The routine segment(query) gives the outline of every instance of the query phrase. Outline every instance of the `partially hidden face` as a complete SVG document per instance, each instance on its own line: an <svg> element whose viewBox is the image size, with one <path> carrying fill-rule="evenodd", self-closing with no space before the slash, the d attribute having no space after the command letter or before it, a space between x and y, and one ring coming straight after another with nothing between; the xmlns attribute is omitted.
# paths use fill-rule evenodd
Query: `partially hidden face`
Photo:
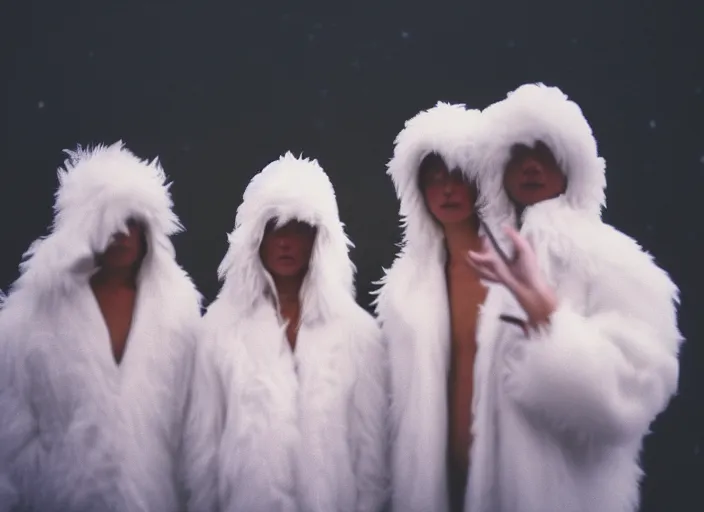
<svg viewBox="0 0 704 512"><path fill-rule="evenodd" d="M539 202L557 197L566 191L567 180L551 150L542 142L538 141L533 148L522 144L514 145L511 150L511 157L505 168L503 180L505 190L510 199L519 206L523 207L530 206Z"/></svg>
<svg viewBox="0 0 704 512"><path fill-rule="evenodd" d="M260 257L265 268L274 278L299 277L307 271L316 235L316 228L307 223L296 220L292 220L283 225L277 227L277 219L271 219L267 224L260 247Z"/></svg>
<svg viewBox="0 0 704 512"><path fill-rule="evenodd" d="M435 219L442 225L461 223L467 221L475 212L475 205L477 197L477 189L465 179L464 174L458 169L450 170L441 156L435 153L431 153L422 160L419 170L419 185L424 197L427 208Z"/></svg>
<svg viewBox="0 0 704 512"><path fill-rule="evenodd" d="M144 225L134 219L127 220L127 233L119 232L114 234L110 244L99 258L100 266L107 269L122 269L132 267L140 263L147 251L147 246L145 229Z"/></svg>

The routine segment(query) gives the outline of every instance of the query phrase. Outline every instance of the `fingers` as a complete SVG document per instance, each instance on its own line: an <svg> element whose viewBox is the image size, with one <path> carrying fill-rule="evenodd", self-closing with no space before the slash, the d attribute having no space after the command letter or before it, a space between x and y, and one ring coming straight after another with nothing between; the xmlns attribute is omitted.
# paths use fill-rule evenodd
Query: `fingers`
<svg viewBox="0 0 704 512"><path fill-rule="evenodd" d="M497 270L496 256L493 254L478 253L473 251L469 251L466 257L466 261L471 267L475 269L481 278L494 282L501 282L502 280Z"/></svg>
<svg viewBox="0 0 704 512"><path fill-rule="evenodd" d="M503 229L507 235L510 239L516 249L516 252L519 254L525 253L527 250L531 250L530 245L525 238L520 235L520 234L516 229L509 225L503 225Z"/></svg>
<svg viewBox="0 0 704 512"><path fill-rule="evenodd" d="M488 281L495 282L502 282L498 274L488 266L476 263L468 256L466 259L468 263L471 267L475 269L480 278Z"/></svg>
<svg viewBox="0 0 704 512"><path fill-rule="evenodd" d="M473 251L468 251L467 258L479 264L495 264L496 259L494 254L484 251L479 252Z"/></svg>
<svg viewBox="0 0 704 512"><path fill-rule="evenodd" d="M482 236L481 238L481 242L482 252L486 253L490 253L495 252L494 248L490 241L486 236Z"/></svg>
<svg viewBox="0 0 704 512"><path fill-rule="evenodd" d="M484 251L478 252L469 250L466 256L466 260L473 264L474 267L487 268L495 272L501 263L498 258L495 252Z"/></svg>

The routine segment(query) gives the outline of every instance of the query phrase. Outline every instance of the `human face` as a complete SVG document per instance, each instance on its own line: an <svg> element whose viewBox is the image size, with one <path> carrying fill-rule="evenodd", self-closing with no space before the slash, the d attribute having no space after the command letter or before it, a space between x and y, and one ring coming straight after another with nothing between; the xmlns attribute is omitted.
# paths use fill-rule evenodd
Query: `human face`
<svg viewBox="0 0 704 512"><path fill-rule="evenodd" d="M420 187L428 209L434 218L443 226L465 222L473 216L477 193L476 188L468 183L459 169L450 171L441 157L436 154L431 154L424 159L420 166L419 179Z"/></svg>
<svg viewBox="0 0 704 512"><path fill-rule="evenodd" d="M506 193L515 204L522 208L556 197L565 192L567 184L567 180L550 149L543 143L539 141L532 148L522 144L514 145L511 151L511 157L505 168L503 182Z"/></svg>
<svg viewBox="0 0 704 512"><path fill-rule="evenodd" d="M140 263L146 252L146 244L145 229L143 225L134 219L127 220L127 233L119 232L113 235L112 241L105 251L100 255L99 260L100 266L106 270L115 270L132 268Z"/></svg>
<svg viewBox="0 0 704 512"><path fill-rule="evenodd" d="M309 224L294 219L282 226L276 227L276 219L272 219L267 224L260 247L260 257L265 268L274 278L302 277L307 271L317 230Z"/></svg>

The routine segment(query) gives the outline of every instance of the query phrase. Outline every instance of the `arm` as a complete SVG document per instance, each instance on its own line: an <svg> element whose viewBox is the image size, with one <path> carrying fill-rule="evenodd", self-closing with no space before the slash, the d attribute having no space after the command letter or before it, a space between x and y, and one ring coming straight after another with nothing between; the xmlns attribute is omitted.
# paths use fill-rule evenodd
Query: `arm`
<svg viewBox="0 0 704 512"><path fill-rule="evenodd" d="M99 426L86 415L67 389L77 389L81 383L69 382L73 377L69 372L51 376L49 356L39 351L34 351L25 359L18 354L14 354L18 359L8 372L1 372L7 377L0 388L0 409L3 413L0 419L0 492L26 507L39 510L83 510L114 507L125 508L124 498L115 479L117 467ZM13 503L0 502L0 510L13 510Z"/></svg>
<svg viewBox="0 0 704 512"><path fill-rule="evenodd" d="M543 419L548 426L559 431L577 432L611 443L624 443L641 437L647 433L650 423L666 406L677 387L678 369L677 355L680 337L676 324L675 287L661 270L648 261L649 265L619 266L605 265L589 286L590 307L588 313L577 311L565 300L560 301L546 324L533 331L528 339L513 340L503 362L501 373L506 392L522 410L533 417Z"/></svg>
<svg viewBox="0 0 704 512"><path fill-rule="evenodd" d="M677 289L666 274L630 239L607 228L594 233L602 237L601 246L575 249L582 253L565 271L565 276L582 277L585 283L580 292L589 304L582 310L576 310L569 302L570 292L565 291L560 299L547 283L530 244L513 229L507 227L506 232L512 240L517 253L507 265L486 245L484 251L468 253L469 263L486 279L504 284L513 294L528 315L530 326L526 336L517 336L507 341L506 351L498 362L506 393L532 418L541 420L547 427L613 443L630 442L646 434L650 423L666 406L676 389L678 373L677 355L681 337L676 324Z"/></svg>
<svg viewBox="0 0 704 512"><path fill-rule="evenodd" d="M18 459L26 458L27 452L35 452L37 447L36 424L27 404L22 400L22 396L14 385L3 381L0 385L0 430L0 512L8 512L14 510L18 506L20 498L20 490L17 484L16 475ZM30 454L30 459L35 458Z"/></svg>
<svg viewBox="0 0 704 512"><path fill-rule="evenodd" d="M187 397L182 438L181 471L187 496L187 509L191 512L213 512L218 510L218 478L217 457L224 421L226 404L212 345L206 344L210 340L202 337L195 349L195 359L191 384Z"/></svg>
<svg viewBox="0 0 704 512"><path fill-rule="evenodd" d="M354 461L354 468L358 492L356 512L379 512L387 502L389 489L388 429L389 399L386 353L378 329L373 324L373 339L367 340L359 347L362 351L358 357L358 377L353 389L351 405L351 433Z"/></svg>
<svg viewBox="0 0 704 512"><path fill-rule="evenodd" d="M0 501L0 511L10 511L21 505L42 508L42 504L49 510L53 510L48 499L53 493L56 501L63 499L62 503L66 503L68 489L59 496L58 491L74 473L68 471L53 473L53 469L60 463L57 456L64 455L65 433L68 426L68 418L55 394L54 383L49 377L47 358L39 351L35 350L29 355L7 338L1 340L0 361L0 438L0 494L6 501ZM32 342L25 337L24 341L28 346Z"/></svg>

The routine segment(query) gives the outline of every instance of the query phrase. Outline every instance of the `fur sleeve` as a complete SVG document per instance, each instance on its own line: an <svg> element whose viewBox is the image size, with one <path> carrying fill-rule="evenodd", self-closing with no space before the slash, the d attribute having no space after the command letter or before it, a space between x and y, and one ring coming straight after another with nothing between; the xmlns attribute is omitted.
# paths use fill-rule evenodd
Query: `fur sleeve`
<svg viewBox="0 0 704 512"><path fill-rule="evenodd" d="M358 347L357 361L358 375L354 386L351 407L351 433L354 458L354 468L358 492L356 512L379 512L387 502L389 489L388 430L387 426L389 406L388 381L386 355L379 330L371 318L367 318L364 324L369 334Z"/></svg>
<svg viewBox="0 0 704 512"><path fill-rule="evenodd" d="M0 474L0 512L9 512L18 509L19 496L15 487L11 482L8 476L4 474Z"/></svg>
<svg viewBox="0 0 704 512"><path fill-rule="evenodd" d="M35 422L28 405L17 388L16 383L10 381L10 370L4 364L0 368L0 419L0 512L6 512L17 509L20 496L16 478L17 460L23 458L23 452L34 450L37 442L35 433L37 429Z"/></svg>
<svg viewBox="0 0 704 512"><path fill-rule="evenodd" d="M631 258L621 255L628 265L603 265L598 276L592 277L588 292L590 306L586 314L576 311L566 299L552 316L550 326L528 339L515 339L506 354L503 377L507 392L527 411L556 429L614 444L630 442L647 434L650 424L665 408L676 390L678 377L678 350L681 339L676 323L677 289L664 272L655 266L647 255L640 253Z"/></svg>
<svg viewBox="0 0 704 512"><path fill-rule="evenodd" d="M217 454L223 427L226 404L219 374L217 372L216 356L212 339L206 336L198 336L192 382L186 406L186 414L183 435L183 479L185 483L189 512L213 512L218 510L218 485Z"/></svg>
<svg viewBox="0 0 704 512"><path fill-rule="evenodd" d="M66 379L72 378L69 371L50 378L50 355L35 349L26 358L17 354L14 369L5 374L14 376L3 380L0 395L0 408L3 412L0 422L0 454L3 463L0 470L0 492L33 510L119 510L126 506L125 498L117 484L118 467L116 461L111 457L106 440L96 424L87 421L76 412L75 404L60 400L55 386L67 385ZM2 503L1 510L15 510L11 504L5 509Z"/></svg>

